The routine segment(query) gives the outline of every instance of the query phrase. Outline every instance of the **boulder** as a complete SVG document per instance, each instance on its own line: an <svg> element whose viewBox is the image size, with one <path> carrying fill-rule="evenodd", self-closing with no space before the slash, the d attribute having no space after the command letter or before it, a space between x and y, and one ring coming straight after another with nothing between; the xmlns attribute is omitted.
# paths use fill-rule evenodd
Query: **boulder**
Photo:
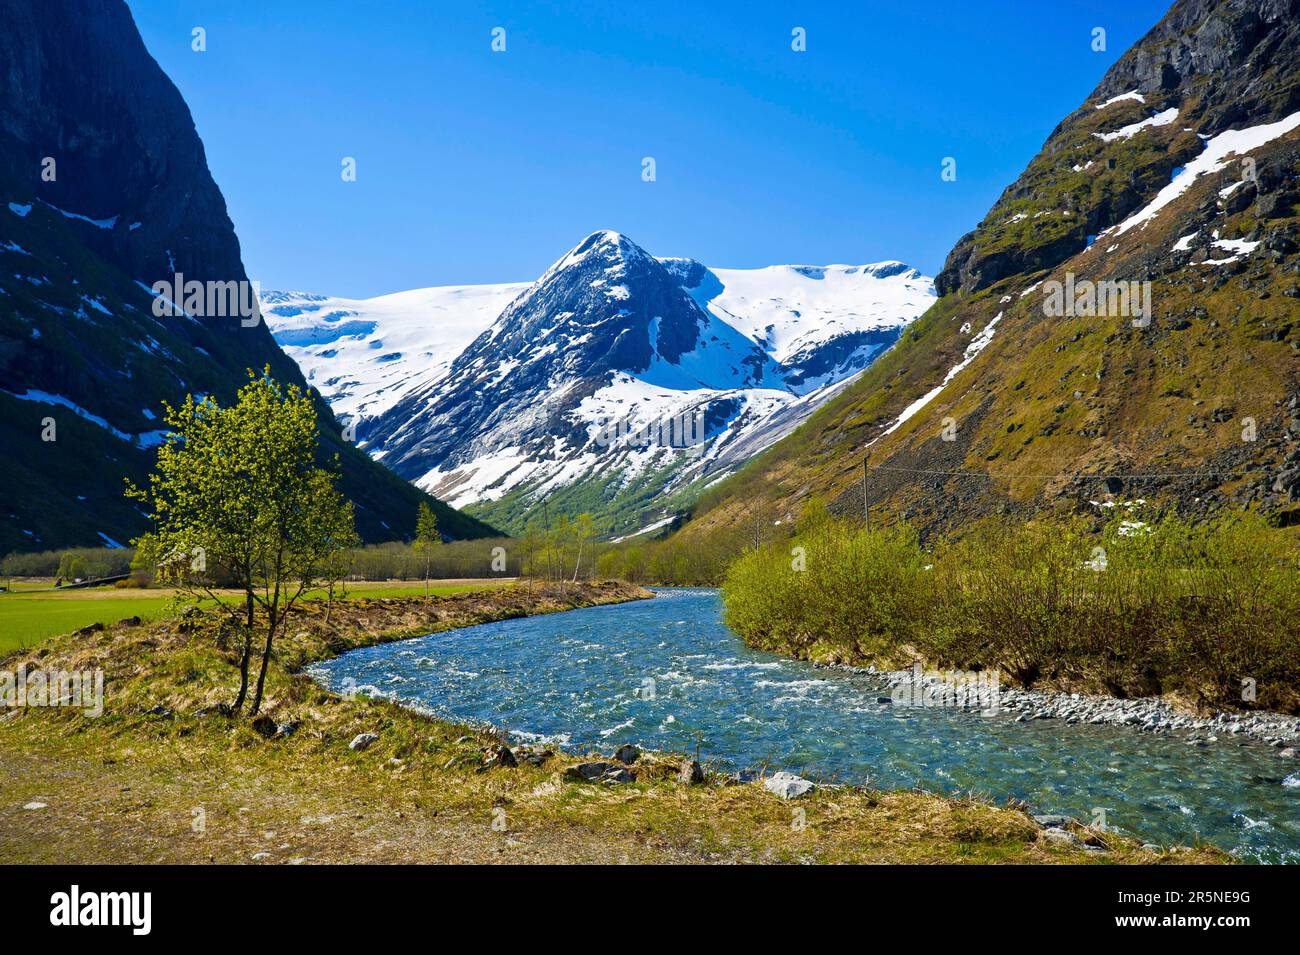
<svg viewBox="0 0 1300 955"><path fill-rule="evenodd" d="M615 759L625 764L630 765L635 763L640 755L640 751L636 746L629 744L625 744L618 749L615 754Z"/></svg>
<svg viewBox="0 0 1300 955"><path fill-rule="evenodd" d="M587 761L568 768L564 771L564 778L573 781L594 781L601 778L612 769L616 768L611 763L603 761Z"/></svg>
<svg viewBox="0 0 1300 955"><path fill-rule="evenodd" d="M250 726L258 735L268 739L274 736L277 730L277 725L274 719L266 714L260 714L252 720Z"/></svg>
<svg viewBox="0 0 1300 955"><path fill-rule="evenodd" d="M679 770L677 779L679 783L690 785L702 784L705 780L705 776L701 766L698 761L692 760L688 760L683 762Z"/></svg>
<svg viewBox="0 0 1300 955"><path fill-rule="evenodd" d="M800 797L812 791L816 788L813 783L794 774L786 772L778 772L764 780L764 788L783 799L792 799Z"/></svg>
<svg viewBox="0 0 1300 955"><path fill-rule="evenodd" d="M498 744L490 747L486 750L486 758L482 768L486 770L496 767L502 767L513 768L517 766L518 762L513 752L506 746Z"/></svg>
<svg viewBox="0 0 1300 955"><path fill-rule="evenodd" d="M366 749L379 739L378 735L373 733L360 733L349 744L349 749L356 751L362 751Z"/></svg>
<svg viewBox="0 0 1300 955"><path fill-rule="evenodd" d="M1043 836L1050 841L1062 844L1077 845L1081 842L1074 834L1058 827L1049 827L1043 830Z"/></svg>
<svg viewBox="0 0 1300 955"><path fill-rule="evenodd" d="M522 747L517 750L513 754L518 762L522 762L532 766L539 767L543 766L554 754L551 750L547 749L537 750Z"/></svg>
<svg viewBox="0 0 1300 955"><path fill-rule="evenodd" d="M1058 814L1045 814L1031 816L1042 828L1063 828L1076 821L1070 817Z"/></svg>

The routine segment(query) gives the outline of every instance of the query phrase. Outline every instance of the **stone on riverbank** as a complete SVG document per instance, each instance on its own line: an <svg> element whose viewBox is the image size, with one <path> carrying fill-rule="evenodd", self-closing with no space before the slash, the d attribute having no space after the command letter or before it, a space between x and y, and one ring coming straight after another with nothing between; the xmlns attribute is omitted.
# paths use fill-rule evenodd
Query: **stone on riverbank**
<svg viewBox="0 0 1300 955"><path fill-rule="evenodd" d="M508 747L499 744L486 749L486 756L482 769L486 771L499 766L510 768L517 767L518 762L514 754Z"/></svg>
<svg viewBox="0 0 1300 955"><path fill-rule="evenodd" d="M1063 828L1076 821L1068 816L1056 814L1033 815L1034 821L1044 828Z"/></svg>
<svg viewBox="0 0 1300 955"><path fill-rule="evenodd" d="M1080 841L1077 836L1070 832L1058 827L1048 827L1043 830L1043 836L1049 840L1054 842L1071 845L1079 845Z"/></svg>
<svg viewBox="0 0 1300 955"><path fill-rule="evenodd" d="M804 795L816 788L813 783L794 774L786 772L778 772L764 780L764 788L783 799L793 799Z"/></svg>
<svg viewBox="0 0 1300 955"><path fill-rule="evenodd" d="M378 735L373 733L363 733L357 735L349 744L349 749L356 751L363 751L379 739Z"/></svg>
<svg viewBox="0 0 1300 955"><path fill-rule="evenodd" d="M604 761L588 761L567 768L564 772L564 778L571 781L580 781L589 782L598 780L615 767L611 763Z"/></svg>
<svg viewBox="0 0 1300 955"><path fill-rule="evenodd" d="M609 784L625 784L635 782L636 777L632 772L621 766L617 766L612 768L600 777L600 781Z"/></svg>

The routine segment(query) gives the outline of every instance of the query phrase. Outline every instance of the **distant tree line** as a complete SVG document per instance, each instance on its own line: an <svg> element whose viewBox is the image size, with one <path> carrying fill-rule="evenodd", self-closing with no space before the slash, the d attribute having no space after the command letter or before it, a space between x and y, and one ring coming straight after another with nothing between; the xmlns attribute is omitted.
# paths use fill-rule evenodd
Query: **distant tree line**
<svg viewBox="0 0 1300 955"><path fill-rule="evenodd" d="M73 548L35 552L20 552L12 553L0 560L0 577L61 577L66 580L110 577L129 573L135 552L133 548L102 548Z"/></svg>
<svg viewBox="0 0 1300 955"><path fill-rule="evenodd" d="M354 546L340 554L337 581L434 580L527 576L550 581L581 579L623 579L634 583L673 586L716 586L721 583L728 563L752 543L752 534L728 530L688 543L676 540L635 538L617 543L596 539L581 517L572 521L562 516L555 518L549 535L538 519L522 536L446 541L430 546L400 541ZM10 555L0 560L0 577L97 578L131 573L135 584L141 586L155 582L156 568L146 554L137 561L135 548L73 548ZM215 587L229 587L237 581L219 566L210 566L207 574Z"/></svg>

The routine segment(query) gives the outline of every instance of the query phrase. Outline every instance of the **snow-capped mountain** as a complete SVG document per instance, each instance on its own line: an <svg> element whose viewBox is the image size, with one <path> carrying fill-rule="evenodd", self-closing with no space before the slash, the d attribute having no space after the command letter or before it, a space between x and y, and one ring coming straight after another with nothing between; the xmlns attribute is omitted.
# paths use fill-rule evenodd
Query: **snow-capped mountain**
<svg viewBox="0 0 1300 955"><path fill-rule="evenodd" d="M263 314L281 348L296 361L309 382L319 390L340 418L377 417L409 392L444 375L452 360L499 315L506 305L528 287L528 282L496 285L438 287L399 292L362 301L307 293L268 291L261 296Z"/></svg>
<svg viewBox="0 0 1300 955"><path fill-rule="evenodd" d="M924 312L934 297L933 281L897 261L864 266L776 266L754 270L710 269L691 259L658 259L617 232L600 231L570 250L535 283L426 289L357 302L291 292L264 294L264 312L277 340L342 416L360 415L358 436L366 449L399 474L453 503L518 532L532 504L546 494L556 512L591 510L610 534L658 523L702 488L789 432L896 340L906 324Z"/></svg>

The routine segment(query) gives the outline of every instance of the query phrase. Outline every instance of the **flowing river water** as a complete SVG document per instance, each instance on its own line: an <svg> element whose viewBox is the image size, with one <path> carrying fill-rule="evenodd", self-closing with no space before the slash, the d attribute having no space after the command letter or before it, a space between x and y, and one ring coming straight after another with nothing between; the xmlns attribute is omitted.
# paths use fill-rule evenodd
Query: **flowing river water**
<svg viewBox="0 0 1300 955"><path fill-rule="evenodd" d="M749 648L725 626L715 590L661 591L656 599L487 624L353 651L310 668L313 677L337 691L353 687L459 721L497 726L524 742L542 741L571 750L606 752L628 741L647 749L695 753L715 768L735 772L785 769L816 781L982 794L1001 802L1011 796L1026 800L1036 813L1065 813L1088 823L1101 808L1108 826L1162 844L1213 843L1250 862L1300 862L1300 773L1265 744L1233 738L1194 748L1180 734L1158 735L1123 726L1066 724L1058 720L1015 722L1014 716L948 708L899 707L880 701L891 694L881 677L826 669Z"/></svg>

